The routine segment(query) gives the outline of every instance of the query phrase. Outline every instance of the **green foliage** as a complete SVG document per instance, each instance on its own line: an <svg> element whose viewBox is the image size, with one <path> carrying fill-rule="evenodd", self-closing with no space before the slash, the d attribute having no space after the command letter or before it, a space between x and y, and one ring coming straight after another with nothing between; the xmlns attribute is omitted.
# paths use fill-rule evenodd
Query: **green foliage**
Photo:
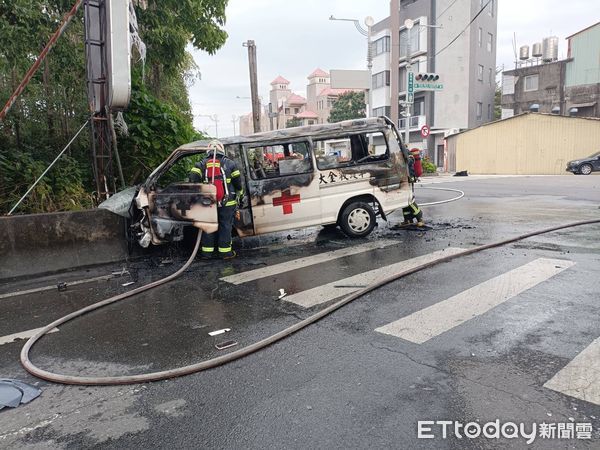
<svg viewBox="0 0 600 450"><path fill-rule="evenodd" d="M365 100L365 94L362 92L355 92L351 91L340 95L333 105L330 114L328 121L332 123L341 121L366 117L365 112L366 107Z"/></svg>
<svg viewBox="0 0 600 450"><path fill-rule="evenodd" d="M501 113L502 107L501 109L502 91L500 86L497 82L496 85L494 100L494 112L493 119L498 121L501 117Z"/></svg>
<svg viewBox="0 0 600 450"><path fill-rule="evenodd" d="M288 128L300 126L302 125L302 120L296 117L292 117L291 119L287 120L286 124L286 128Z"/></svg>
<svg viewBox="0 0 600 450"><path fill-rule="evenodd" d="M438 170L437 169L434 163L430 160L428 156L425 156L421 161L424 173L434 173Z"/></svg>
<svg viewBox="0 0 600 450"><path fill-rule="evenodd" d="M124 114L125 120L128 125L129 135L120 137L119 146L124 173L128 174L126 182L131 185L136 184L144 180L154 168L160 164L174 149L183 144L199 139L201 135L194 130L189 116L182 113L168 103L158 100L145 86L141 85L132 92L131 104L128 111Z"/></svg>
<svg viewBox="0 0 600 450"><path fill-rule="evenodd" d="M225 43L227 35L223 29L227 0L150 0L143 2L135 0L141 39L147 44L147 60L143 69L141 63L133 64L131 105L125 116L130 135L117 137L126 183L137 184L176 147L201 137L193 128L187 88L197 77L198 68L186 48L189 43L212 54ZM0 213L8 211L33 183L73 136L89 116L87 100L83 21L83 6L0 126ZM0 0L0 108L5 103L61 21L63 16L73 5L73 0ZM89 132L83 131L66 153L23 203L18 212L42 212L92 207L94 185L90 152Z"/></svg>

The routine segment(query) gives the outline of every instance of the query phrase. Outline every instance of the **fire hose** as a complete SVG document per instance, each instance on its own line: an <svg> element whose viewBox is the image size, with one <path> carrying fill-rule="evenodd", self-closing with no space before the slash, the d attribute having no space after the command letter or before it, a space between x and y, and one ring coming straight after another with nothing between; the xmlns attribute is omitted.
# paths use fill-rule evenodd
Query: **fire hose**
<svg viewBox="0 0 600 450"><path fill-rule="evenodd" d="M277 333L252 344L222 356L189 365L167 370L137 375L96 377L76 376L55 373L41 369L34 365L29 358L30 351L37 341L54 328L87 313L98 309L164 284L177 278L191 265L199 249L202 231L198 232L196 243L191 255L184 265L171 275L125 293L120 294L73 312L51 323L43 328L28 340L21 351L20 357L22 365L31 374L42 379L58 383L76 385L116 385L142 383L156 381L183 376L217 367L242 358L285 338L298 331L316 322L362 296L391 282L431 267L462 257L509 244L531 237L560 230L581 226L600 223L600 219L593 219L560 225L531 232L497 242L483 245L472 248L425 263L413 268L399 272L359 290L326 307L320 311Z"/></svg>

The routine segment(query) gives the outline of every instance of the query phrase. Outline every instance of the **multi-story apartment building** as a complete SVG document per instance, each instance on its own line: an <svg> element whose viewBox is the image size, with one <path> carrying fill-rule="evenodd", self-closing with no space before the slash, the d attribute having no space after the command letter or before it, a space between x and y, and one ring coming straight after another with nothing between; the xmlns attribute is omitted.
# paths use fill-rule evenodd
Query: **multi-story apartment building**
<svg viewBox="0 0 600 450"><path fill-rule="evenodd" d="M597 23L566 38L568 42L568 61L566 69L565 84L565 99L567 109L571 115L591 117L600 117L600 22Z"/></svg>
<svg viewBox="0 0 600 450"><path fill-rule="evenodd" d="M407 51L410 46L411 69L415 73L437 73L444 88L440 91L415 91L410 120L410 147L423 149L440 168L443 164L443 136L452 130L473 128L493 119L496 66L497 0L401 0L399 14L400 23L399 50L399 61L391 62L391 21L389 17L371 27L373 59L371 102L373 115L390 115L391 101L396 97L390 90L390 70L399 70L399 103L406 102L406 81ZM422 137L420 131L423 125L428 125L431 131L427 138ZM403 25L406 19L412 19L415 25L410 31ZM399 127L404 131L405 119L401 105Z"/></svg>

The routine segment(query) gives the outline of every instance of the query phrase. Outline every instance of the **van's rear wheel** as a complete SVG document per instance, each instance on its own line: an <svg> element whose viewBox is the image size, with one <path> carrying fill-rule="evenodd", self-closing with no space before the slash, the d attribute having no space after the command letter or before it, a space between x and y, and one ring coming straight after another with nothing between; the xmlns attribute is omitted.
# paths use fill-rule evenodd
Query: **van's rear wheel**
<svg viewBox="0 0 600 450"><path fill-rule="evenodd" d="M376 224L376 219L374 210L369 204L362 202L355 202L348 205L343 211L340 220L340 225L343 231L350 237L364 237L371 233Z"/></svg>

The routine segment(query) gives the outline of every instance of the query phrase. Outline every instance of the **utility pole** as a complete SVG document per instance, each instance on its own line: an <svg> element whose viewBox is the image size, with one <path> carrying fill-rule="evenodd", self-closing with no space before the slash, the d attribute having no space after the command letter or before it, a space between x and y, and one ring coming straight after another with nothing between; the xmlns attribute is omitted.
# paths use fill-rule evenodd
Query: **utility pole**
<svg viewBox="0 0 600 450"><path fill-rule="evenodd" d="M236 134L236 123L237 119L236 115L232 115L233 132L234 137Z"/></svg>
<svg viewBox="0 0 600 450"><path fill-rule="evenodd" d="M260 104L258 95L257 74L256 48L254 40L249 40L242 44L243 46L248 48L249 71L250 77L250 82L252 106L252 112L254 132L260 132L261 128L260 121L261 117L260 110Z"/></svg>
<svg viewBox="0 0 600 450"><path fill-rule="evenodd" d="M399 124L399 101L398 97L399 93L399 51L400 47L399 30L400 26L399 9L399 0L390 0L390 23L391 41L390 70L391 110L390 109L391 119L397 128Z"/></svg>
<svg viewBox="0 0 600 450"><path fill-rule="evenodd" d="M408 147L410 140L410 127L411 109L414 99L413 87L414 77L411 64L412 63L411 52L411 31L415 23L410 19L406 19L405 24L407 32L407 43L406 66L406 86L405 109L405 145Z"/></svg>

